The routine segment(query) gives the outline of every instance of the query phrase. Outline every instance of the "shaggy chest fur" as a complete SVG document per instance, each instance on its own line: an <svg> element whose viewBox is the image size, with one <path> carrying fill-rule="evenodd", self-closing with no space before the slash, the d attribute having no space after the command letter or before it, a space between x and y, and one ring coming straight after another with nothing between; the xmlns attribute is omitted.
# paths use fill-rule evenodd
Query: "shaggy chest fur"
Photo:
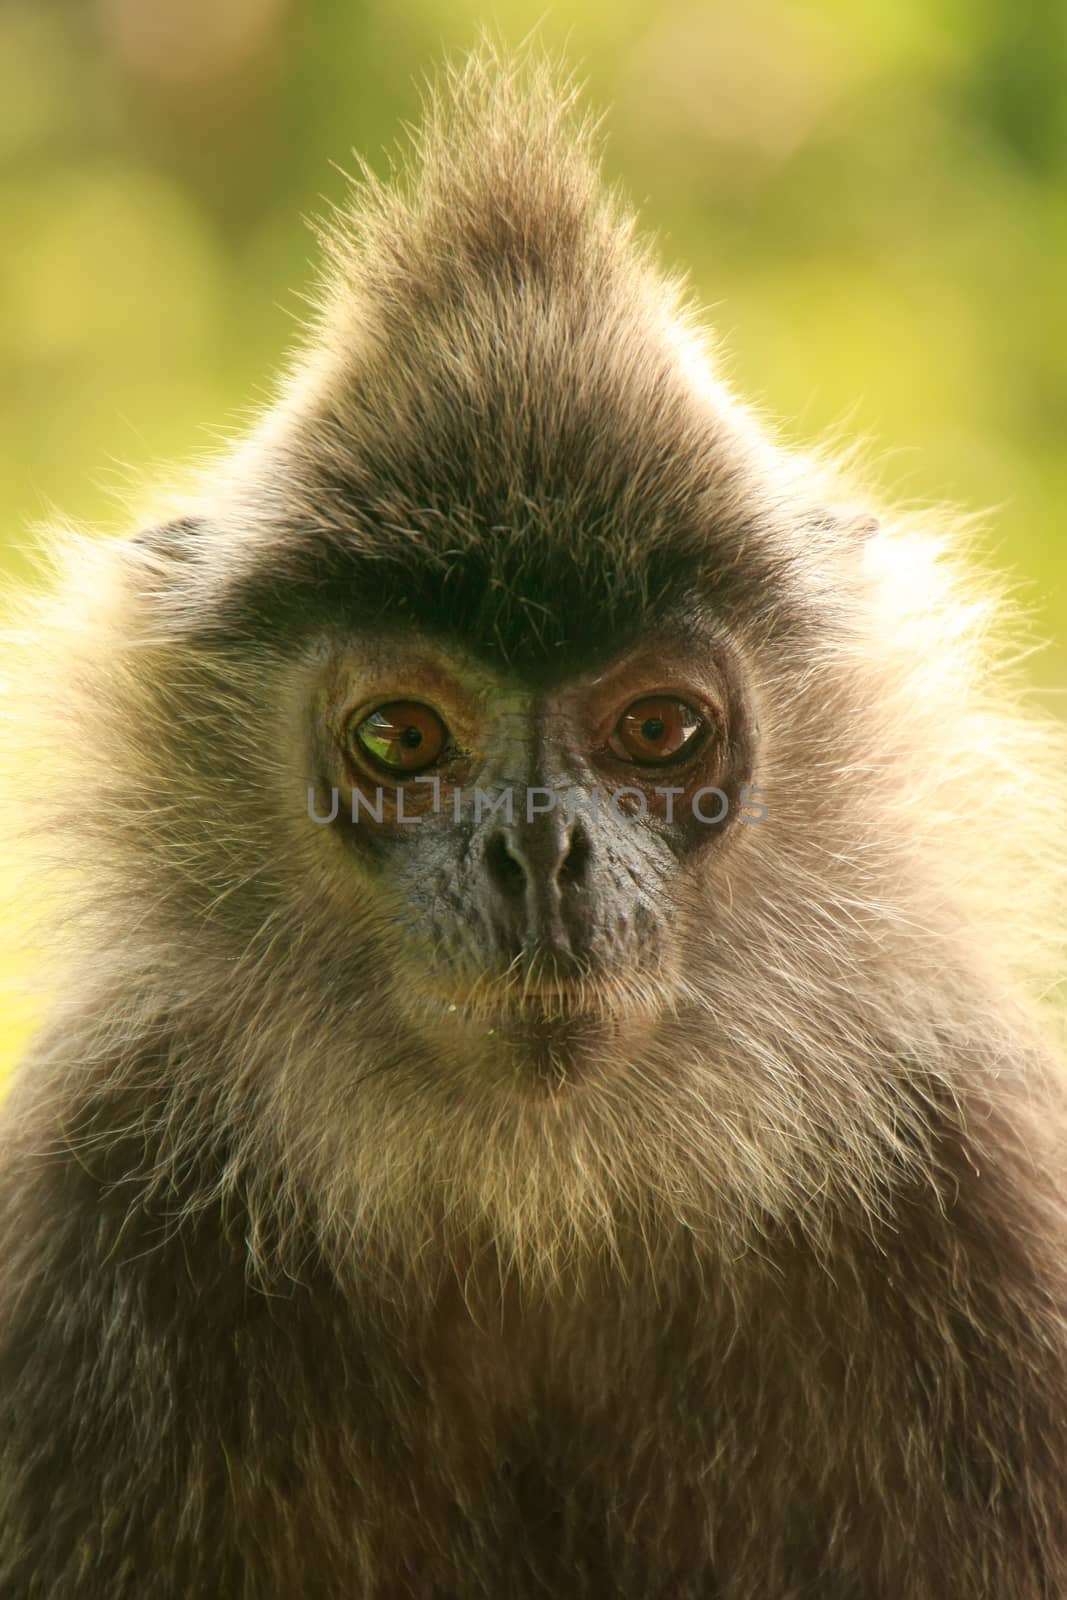
<svg viewBox="0 0 1067 1600"><path fill-rule="evenodd" d="M1057 1401L1065 1357L1033 1285L1053 1269L1022 1221L988 1216L974 1170L960 1167L958 1200L947 1216L902 1194L883 1226L839 1216L823 1258L787 1229L732 1261L683 1241L636 1240L614 1260L533 1291L503 1277L491 1254L439 1263L432 1273L361 1262L358 1236L343 1264L293 1238L270 1281L248 1272L252 1217L203 1205L174 1221L81 1154L40 1158L32 1189L13 1162L24 1205L0 1204L10 1293L0 1309L5 1514L0 1587L13 1594L139 1600L149 1580L158 1595L234 1600L358 1596L373 1600L553 1595L786 1600L1000 1595L1045 1600L1041 1525L1023 1485L1063 1456ZM988 1581L1009 1568L1020 1576L1012 1590ZM993 1332L996 1315L1012 1325L1009 1338Z"/></svg>

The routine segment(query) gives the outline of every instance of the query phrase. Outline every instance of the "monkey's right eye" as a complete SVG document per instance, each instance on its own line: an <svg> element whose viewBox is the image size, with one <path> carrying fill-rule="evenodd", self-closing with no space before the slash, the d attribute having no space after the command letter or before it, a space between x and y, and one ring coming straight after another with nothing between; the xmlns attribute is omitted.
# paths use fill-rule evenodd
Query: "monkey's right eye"
<svg viewBox="0 0 1067 1600"><path fill-rule="evenodd" d="M365 758L372 766L393 776L405 776L415 774L434 764L440 757L448 741L448 729L440 717L429 707L418 702L396 701L381 705L368 715L351 717L345 734L353 754Z"/></svg>

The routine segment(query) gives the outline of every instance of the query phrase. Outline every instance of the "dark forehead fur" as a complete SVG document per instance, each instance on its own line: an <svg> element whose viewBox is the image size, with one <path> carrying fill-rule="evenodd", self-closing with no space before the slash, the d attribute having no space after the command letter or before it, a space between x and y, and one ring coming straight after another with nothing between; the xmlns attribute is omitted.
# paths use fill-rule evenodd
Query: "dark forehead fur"
<svg viewBox="0 0 1067 1600"><path fill-rule="evenodd" d="M591 128L575 119L571 96L545 67L503 68L483 55L433 95L410 162L388 185L369 178L326 236L330 269L309 352L297 367L253 474L238 489L234 515L255 525L230 571L216 616L223 630L286 639L315 624L382 616L457 635L493 659L531 668L564 654L626 642L638 624L696 603L726 628L741 614L780 630L803 626L805 586L797 581L797 517L819 538L819 516L775 490L766 457L723 392L693 380L686 367L688 331L678 288L655 271L615 198L604 189L591 153Z"/></svg>

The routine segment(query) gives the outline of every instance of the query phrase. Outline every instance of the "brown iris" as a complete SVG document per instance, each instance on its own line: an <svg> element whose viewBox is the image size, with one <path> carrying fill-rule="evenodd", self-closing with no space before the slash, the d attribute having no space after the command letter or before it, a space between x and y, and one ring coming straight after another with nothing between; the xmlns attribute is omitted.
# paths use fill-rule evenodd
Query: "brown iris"
<svg viewBox="0 0 1067 1600"><path fill-rule="evenodd" d="M364 717L351 719L348 729L349 742L355 753L368 759L371 765L392 775L401 776L417 773L432 765L439 759L448 739L448 729L435 711L421 703L402 700L381 705Z"/></svg>
<svg viewBox="0 0 1067 1600"><path fill-rule="evenodd" d="M701 741L706 729L705 719L687 703L665 695L652 695L633 702L620 717L610 742L612 751L624 760L643 765L663 765L680 759L692 752Z"/></svg>

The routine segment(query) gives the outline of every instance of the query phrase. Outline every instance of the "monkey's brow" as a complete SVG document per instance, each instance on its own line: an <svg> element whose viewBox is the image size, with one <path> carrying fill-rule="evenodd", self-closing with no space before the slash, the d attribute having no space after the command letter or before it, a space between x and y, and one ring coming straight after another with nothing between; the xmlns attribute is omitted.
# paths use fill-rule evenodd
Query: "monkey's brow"
<svg viewBox="0 0 1067 1600"><path fill-rule="evenodd" d="M624 560L608 548L591 552L576 538L571 545L511 552L499 542L455 550L429 548L416 540L367 542L320 533L286 537L241 576L221 586L202 621L204 636L238 647L246 643L276 648L297 647L312 634L338 629L354 632L385 626L415 627L427 635L458 640L489 665L549 672L612 658L647 633L664 628L677 638L712 639L762 616L780 637L808 630L812 620L785 572L768 556L743 563L716 561L713 540L701 562L690 542L666 540Z"/></svg>
<svg viewBox="0 0 1067 1600"><path fill-rule="evenodd" d="M615 607L558 603L529 594L460 595L448 584L438 595L428 595L405 585L367 587L335 580L327 586L320 582L284 586L267 585L231 598L224 620L244 641L277 645L289 642L295 647L313 634L403 636L416 632L494 668L519 668L539 678L612 662L651 636L669 637L676 651L707 642L723 631L712 622L709 610L690 595L653 604L637 599L620 612Z"/></svg>

